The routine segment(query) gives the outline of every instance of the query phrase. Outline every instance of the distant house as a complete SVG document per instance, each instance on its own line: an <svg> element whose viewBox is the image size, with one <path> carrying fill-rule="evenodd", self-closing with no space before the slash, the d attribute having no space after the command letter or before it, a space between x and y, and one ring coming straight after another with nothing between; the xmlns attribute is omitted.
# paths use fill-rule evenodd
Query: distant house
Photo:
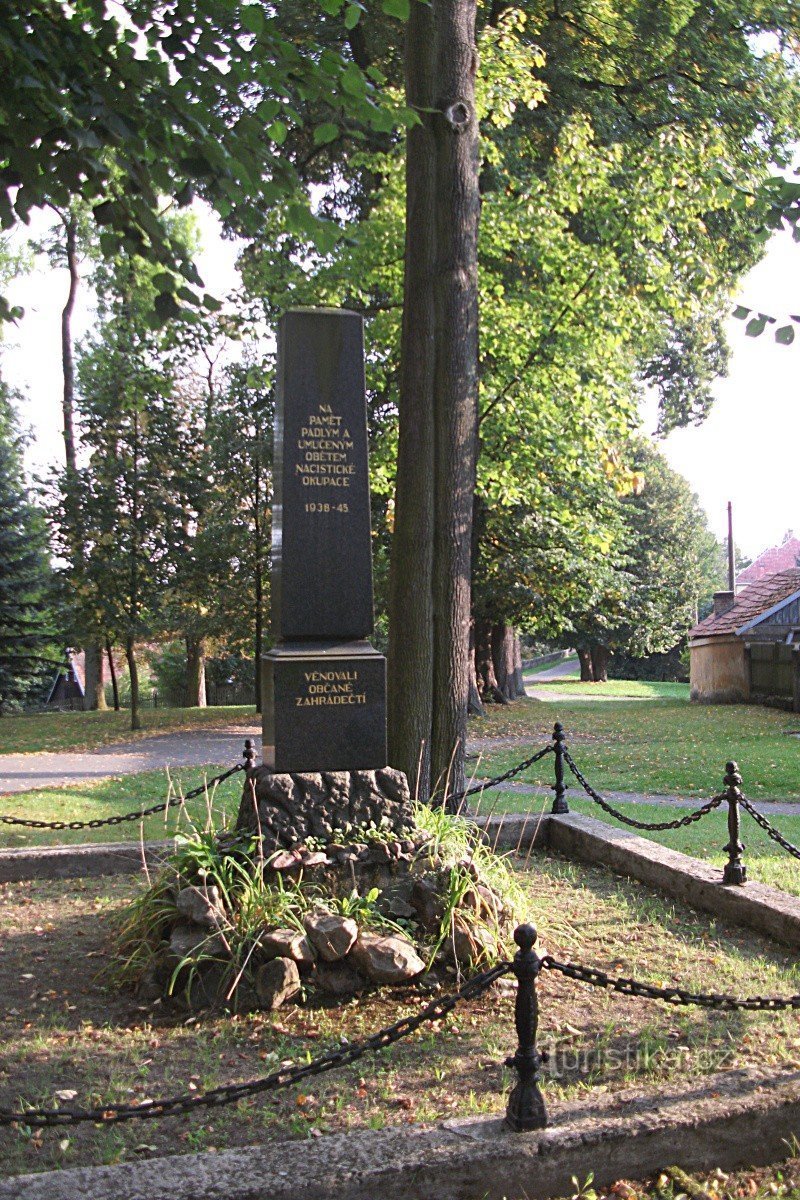
<svg viewBox="0 0 800 1200"><path fill-rule="evenodd" d="M719 592L714 595L714 611L689 631L691 698L700 702L719 703L747 702L771 704L800 711L800 568L793 567L750 582L740 593Z"/></svg>
<svg viewBox="0 0 800 1200"><path fill-rule="evenodd" d="M790 529L785 535L781 545L767 549L761 554L747 567L740 571L736 577L737 592L747 586L765 578L800 566L800 541Z"/></svg>
<svg viewBox="0 0 800 1200"><path fill-rule="evenodd" d="M45 707L59 709L81 709L85 693L84 656L82 652L78 654L71 654L69 658L69 664L57 672L53 680L45 702Z"/></svg>

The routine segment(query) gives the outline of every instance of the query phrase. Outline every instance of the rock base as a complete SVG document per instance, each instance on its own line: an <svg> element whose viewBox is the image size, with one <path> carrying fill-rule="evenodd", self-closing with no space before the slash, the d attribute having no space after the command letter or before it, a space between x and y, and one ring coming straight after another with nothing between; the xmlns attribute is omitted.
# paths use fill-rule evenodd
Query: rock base
<svg viewBox="0 0 800 1200"><path fill-rule="evenodd" d="M237 820L237 830L259 834L264 856L316 842L331 843L340 835L346 835L357 829L381 828L400 837L414 825L408 784L404 774L391 768L369 771L294 774L275 773L263 766L250 771L246 781Z"/></svg>
<svg viewBox="0 0 800 1200"><path fill-rule="evenodd" d="M141 998L176 999L194 1009L222 1003L238 1008L271 1008L310 996L346 998L376 987L404 985L429 974L443 979L455 969L467 970L501 957L515 917L505 895L498 894L493 855L477 855L479 831L470 836L463 825L446 858L426 828L416 826L405 776L395 771L282 775L260 768L248 774L235 833L219 833L211 856L205 843L195 867L187 849L153 886L154 912L149 924L143 919L138 944L122 947L121 957L141 959L143 941L151 958L138 982ZM482 876L480 862L486 863L494 885Z"/></svg>

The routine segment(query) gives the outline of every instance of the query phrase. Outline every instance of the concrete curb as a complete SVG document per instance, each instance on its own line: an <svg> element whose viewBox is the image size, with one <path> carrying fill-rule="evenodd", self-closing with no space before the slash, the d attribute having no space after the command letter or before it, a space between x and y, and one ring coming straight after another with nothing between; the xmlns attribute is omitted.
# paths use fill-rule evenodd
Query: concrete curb
<svg viewBox="0 0 800 1200"><path fill-rule="evenodd" d="M595 819L574 814L563 816L550 815L547 827L547 843L549 848L570 857L604 866L714 915L755 930L789 946L800 947L800 899L754 881L742 886L722 886L720 869L650 841L623 829L617 829Z"/></svg>
<svg viewBox="0 0 800 1200"><path fill-rule="evenodd" d="M610 1093L601 1097L553 1105L549 1129L525 1134L511 1133L500 1119L480 1117L449 1121L437 1126L356 1132L221 1152L169 1157L109 1167L80 1168L9 1178L0 1183L0 1200L73 1200L78 1195L94 1200L332 1200L497 1200L570 1195L573 1175L581 1181L593 1171L595 1186L605 1186L620 1178L641 1179L677 1162L687 1171L762 1165L786 1158L791 1140L800 1134L800 1072L776 1076L754 1071L724 1072L684 1086Z"/></svg>
<svg viewBox="0 0 800 1200"><path fill-rule="evenodd" d="M23 849L0 849L0 883L25 881L96 877L100 876L138 873L142 868L142 855L143 849L148 868L156 867L174 847L173 841L159 841L142 844L133 842L123 843L91 844Z"/></svg>
<svg viewBox="0 0 800 1200"><path fill-rule="evenodd" d="M569 857L604 867L735 924L743 925L793 948L800 947L800 899L754 881L740 887L722 886L720 869L650 841L624 829L617 829L593 818L571 813L564 816L536 812L505 814L477 821L490 845L502 851L516 851L525 854L534 848L548 848ZM157 867L174 845L170 841L144 843L126 843L0 851L0 883L40 879L88 878L105 875L137 873L142 867L142 848L149 868Z"/></svg>

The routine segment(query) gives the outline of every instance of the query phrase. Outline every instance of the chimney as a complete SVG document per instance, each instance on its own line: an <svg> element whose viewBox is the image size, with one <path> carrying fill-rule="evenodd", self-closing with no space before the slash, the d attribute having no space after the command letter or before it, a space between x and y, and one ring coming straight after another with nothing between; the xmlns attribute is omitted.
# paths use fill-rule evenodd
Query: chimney
<svg viewBox="0 0 800 1200"><path fill-rule="evenodd" d="M713 593L714 612L714 616L720 616L726 613L732 609L735 603L735 593L731 590L726 590Z"/></svg>

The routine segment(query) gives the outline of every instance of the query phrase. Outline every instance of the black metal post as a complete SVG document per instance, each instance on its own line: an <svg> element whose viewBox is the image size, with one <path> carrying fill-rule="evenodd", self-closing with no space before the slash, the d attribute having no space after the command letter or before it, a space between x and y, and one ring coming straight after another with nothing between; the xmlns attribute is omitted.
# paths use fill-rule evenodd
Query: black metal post
<svg viewBox="0 0 800 1200"><path fill-rule="evenodd" d="M742 861L742 854L745 848L740 839L740 818L739 805L742 779L736 763L732 761L726 764L726 775L724 781L726 788L725 794L728 804L728 844L724 847L730 858L723 871L723 885L742 885L747 882L746 868Z"/></svg>
<svg viewBox="0 0 800 1200"><path fill-rule="evenodd" d="M252 738L245 739L243 756L245 763L245 771L248 779L251 777L255 767L256 752Z"/></svg>
<svg viewBox="0 0 800 1200"><path fill-rule="evenodd" d="M553 786L555 795L551 813L556 814L565 814L570 812L566 798L566 788L564 782L564 749L565 737L562 725L557 721L554 726L554 734L555 782Z"/></svg>
<svg viewBox="0 0 800 1200"><path fill-rule="evenodd" d="M545 1128L548 1124L545 1103L538 1086L540 1065L543 1060L536 1049L535 1043L538 1024L538 1004L535 982L541 968L541 961L533 949L537 936L536 928L529 924L524 924L515 929L514 938L519 948L513 962L513 968L518 984L515 1006L515 1021L519 1047L514 1056L507 1059L506 1065L515 1067L519 1078L509 1097L505 1122L515 1131L525 1131Z"/></svg>

